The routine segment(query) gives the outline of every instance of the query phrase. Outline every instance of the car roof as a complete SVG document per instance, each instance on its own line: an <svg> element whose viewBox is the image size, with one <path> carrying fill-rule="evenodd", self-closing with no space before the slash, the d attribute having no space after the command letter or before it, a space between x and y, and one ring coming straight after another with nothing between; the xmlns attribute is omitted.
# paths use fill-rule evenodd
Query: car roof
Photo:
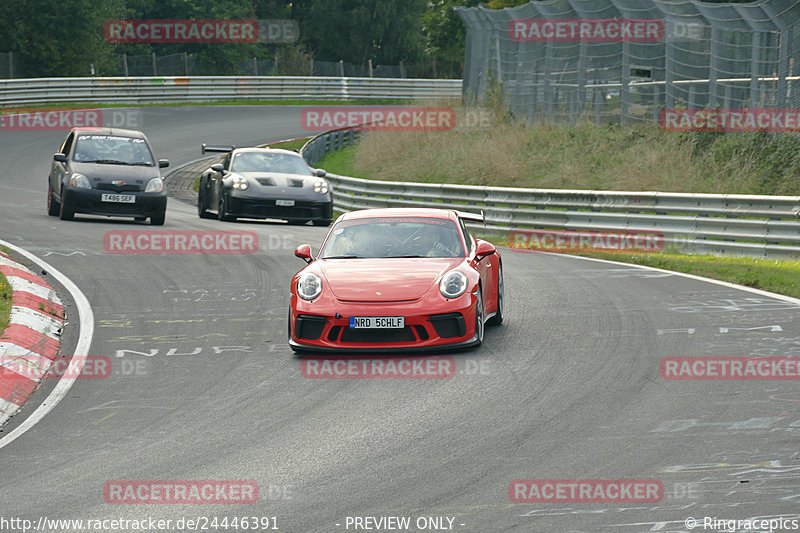
<svg viewBox="0 0 800 533"><path fill-rule="evenodd" d="M279 153L286 154L294 156L301 157L299 153L291 150L280 149L276 148L249 147L245 148L238 148L234 150L237 153L255 152L270 153Z"/></svg>
<svg viewBox="0 0 800 533"><path fill-rule="evenodd" d="M341 220L350 220L370 218L397 217L421 217L447 219L457 221L458 216L456 212L452 210L439 209L433 208L376 208L372 209L368 209L352 211L343 214Z"/></svg>
<svg viewBox="0 0 800 533"><path fill-rule="evenodd" d="M137 138L145 138L145 134L141 131L116 128L98 127L75 127L70 130L71 133L88 133L100 135L110 135Z"/></svg>

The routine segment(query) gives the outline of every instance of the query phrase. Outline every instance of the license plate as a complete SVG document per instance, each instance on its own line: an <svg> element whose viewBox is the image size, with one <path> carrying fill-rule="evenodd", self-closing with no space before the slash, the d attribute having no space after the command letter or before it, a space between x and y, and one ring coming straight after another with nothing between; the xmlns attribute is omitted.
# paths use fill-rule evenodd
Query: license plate
<svg viewBox="0 0 800 533"><path fill-rule="evenodd" d="M349 327L356 329L400 329L404 328L404 316L379 316L377 317L349 317Z"/></svg>
<svg viewBox="0 0 800 533"><path fill-rule="evenodd" d="M290 207L295 205L295 201L293 200L287 200L279 199L277 200L276 201L276 206L283 206Z"/></svg>
<svg viewBox="0 0 800 533"><path fill-rule="evenodd" d="M117 194L102 194L101 199L102 202L129 203L135 203L135 195Z"/></svg>

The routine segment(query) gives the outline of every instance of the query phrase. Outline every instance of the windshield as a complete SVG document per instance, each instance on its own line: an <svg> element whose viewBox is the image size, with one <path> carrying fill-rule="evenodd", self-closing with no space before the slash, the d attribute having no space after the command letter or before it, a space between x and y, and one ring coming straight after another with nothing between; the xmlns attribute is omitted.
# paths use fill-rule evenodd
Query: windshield
<svg viewBox="0 0 800 533"><path fill-rule="evenodd" d="M233 160L231 171L236 172L271 172L306 175L310 175L311 171L305 162L301 157L288 154L263 152L243 152L236 155Z"/></svg>
<svg viewBox="0 0 800 533"><path fill-rule="evenodd" d="M95 163L129 165L154 166L154 159L144 139L123 136L91 134L79 134L73 156L74 161L84 163Z"/></svg>
<svg viewBox="0 0 800 533"><path fill-rule="evenodd" d="M436 257L443 258L464 257L465 253L456 224L449 220L434 218L412 217L414 218L382 218L345 221L335 225L320 254L321 259L344 258Z"/></svg>

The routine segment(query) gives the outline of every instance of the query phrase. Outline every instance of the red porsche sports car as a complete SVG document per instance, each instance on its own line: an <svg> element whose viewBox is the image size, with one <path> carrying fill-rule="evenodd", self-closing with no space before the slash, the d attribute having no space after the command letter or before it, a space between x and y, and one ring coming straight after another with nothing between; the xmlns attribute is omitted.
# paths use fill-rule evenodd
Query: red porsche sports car
<svg viewBox="0 0 800 533"><path fill-rule="evenodd" d="M338 351L427 351L480 345L484 340L484 324L501 324L504 311L502 262L498 250L490 243L471 236L463 221L483 221L482 216L447 210L419 208L390 208L353 211L340 216L331 228L315 259L308 243L298 246L294 254L309 263L291 279L288 332L290 346L295 352Z"/></svg>

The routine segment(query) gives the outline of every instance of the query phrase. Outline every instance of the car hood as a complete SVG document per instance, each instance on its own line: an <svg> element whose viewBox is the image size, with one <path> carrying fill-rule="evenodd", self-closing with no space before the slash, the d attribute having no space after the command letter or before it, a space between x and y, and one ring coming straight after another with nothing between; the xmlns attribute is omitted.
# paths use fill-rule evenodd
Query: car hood
<svg viewBox="0 0 800 533"><path fill-rule="evenodd" d="M271 187L293 188L311 187L315 181L319 179L309 175L293 174L274 172L235 172L230 175L237 174L257 183L262 186Z"/></svg>
<svg viewBox="0 0 800 533"><path fill-rule="evenodd" d="M423 296L440 278L443 274L463 262L463 258L381 258L377 259L322 259L312 264L339 300L356 301L382 302L415 300Z"/></svg>
<svg viewBox="0 0 800 533"><path fill-rule="evenodd" d="M124 181L125 185L116 188L132 191L136 190L143 191L149 180L155 177L159 177L160 173L158 167L134 166L109 164L89 163L76 163L72 164L72 171L85 175L90 181L93 188L98 188L97 186L102 184L113 188L112 181Z"/></svg>

